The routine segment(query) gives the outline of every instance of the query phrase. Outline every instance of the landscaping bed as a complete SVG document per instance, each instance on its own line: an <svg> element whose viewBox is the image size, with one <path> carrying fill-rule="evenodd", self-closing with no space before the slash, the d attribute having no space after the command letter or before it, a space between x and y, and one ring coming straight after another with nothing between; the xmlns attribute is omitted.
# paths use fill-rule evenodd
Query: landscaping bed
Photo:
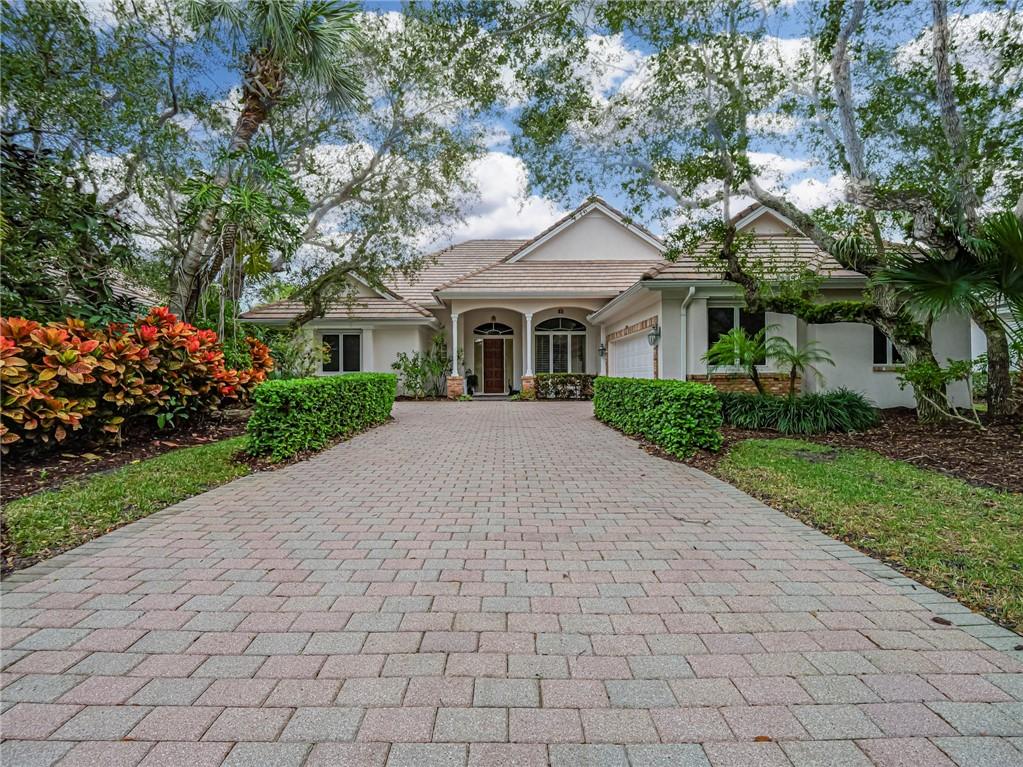
<svg viewBox="0 0 1023 767"><path fill-rule="evenodd" d="M102 472L108 472L121 466L154 457L181 447L207 444L243 434L245 429L245 419L232 415L242 411L227 411L209 416L198 424L173 431L159 431L154 428L145 428L126 434L120 445L112 443L87 446L77 445L72 449L55 451L38 455L8 455L3 458L3 471L0 477L0 498L4 504L42 490L56 488L69 480Z"/></svg>
<svg viewBox="0 0 1023 767"><path fill-rule="evenodd" d="M872 450L884 456L961 479L973 485L1023 493L1023 421L988 425L983 431L966 424L953 423L937 426L918 423L914 411L907 409L882 410L878 425L860 432L800 436L803 440L837 446ZM688 459L688 463L711 473L732 447L746 439L777 439L782 436L775 432L745 430L724 426L721 431L724 438L723 449L717 453L702 451Z"/></svg>
<svg viewBox="0 0 1023 767"><path fill-rule="evenodd" d="M712 468L714 474L744 491L826 533L888 563L900 571L1019 632L1023 629L1023 495L972 486L961 480L884 457L876 452L787 439L749 439L736 443Z"/></svg>

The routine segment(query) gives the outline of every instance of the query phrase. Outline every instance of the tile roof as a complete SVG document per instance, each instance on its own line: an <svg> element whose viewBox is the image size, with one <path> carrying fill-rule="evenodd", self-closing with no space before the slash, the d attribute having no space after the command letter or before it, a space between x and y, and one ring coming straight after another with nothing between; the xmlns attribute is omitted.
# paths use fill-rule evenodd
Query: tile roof
<svg viewBox="0 0 1023 767"><path fill-rule="evenodd" d="M383 297L365 297L359 296L350 303L342 302L330 306L321 319L336 320L364 319L371 320L419 320L432 319L432 315L424 309L411 302L401 299L391 299ZM306 305L300 301L279 301L255 307L241 314L241 319L268 322L288 322L302 312Z"/></svg>
<svg viewBox="0 0 1023 767"><path fill-rule="evenodd" d="M540 261L523 260L511 263L503 262L486 267L438 288L438 294L455 297L460 293L544 294L571 293L587 293L596 296L614 296L628 288L659 262L646 260Z"/></svg>
<svg viewBox="0 0 1023 767"><path fill-rule="evenodd" d="M517 239L482 240L478 239L455 244L439 252L411 279L398 275L385 282L390 289L407 299L423 306L438 305L432 291L458 278L501 261L529 241Z"/></svg>
<svg viewBox="0 0 1023 767"><path fill-rule="evenodd" d="M753 238L749 258L754 261L769 264L778 276L794 275L801 271L808 269L822 276L843 278L864 277L860 273L844 268L831 256L803 235L758 235ZM703 259L711 256L715 244L706 241L699 244L692 253L683 254L674 262L664 261L647 272L642 279L665 280L720 280L721 274L700 263Z"/></svg>

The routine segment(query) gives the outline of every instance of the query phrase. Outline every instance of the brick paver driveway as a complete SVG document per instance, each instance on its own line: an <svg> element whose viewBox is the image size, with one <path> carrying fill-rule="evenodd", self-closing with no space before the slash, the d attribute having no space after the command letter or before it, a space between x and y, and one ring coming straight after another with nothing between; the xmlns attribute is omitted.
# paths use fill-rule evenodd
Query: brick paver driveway
<svg viewBox="0 0 1023 767"><path fill-rule="evenodd" d="M4 600L3 764L178 765L234 764L431 765L737 765L999 765L1023 765L1023 667L1010 656L1018 638L706 475L652 456L591 418L589 404L473 403L399 404L392 422L299 465L242 479L123 529L9 582ZM933 621L936 612L968 630Z"/></svg>

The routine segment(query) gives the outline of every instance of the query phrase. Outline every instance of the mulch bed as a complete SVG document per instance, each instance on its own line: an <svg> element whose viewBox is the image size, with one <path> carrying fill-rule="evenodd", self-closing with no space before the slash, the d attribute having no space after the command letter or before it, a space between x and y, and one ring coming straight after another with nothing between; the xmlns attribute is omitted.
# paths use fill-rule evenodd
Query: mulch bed
<svg viewBox="0 0 1023 767"><path fill-rule="evenodd" d="M243 434L246 420L240 411L226 411L221 414L215 414L199 424L169 432L157 432L153 430L141 430L127 434L120 444L76 445L74 449L29 456L4 457L2 474L0 474L0 498L6 503L46 489L56 488L69 480L100 472L105 472L136 461L150 458L177 448L215 442Z"/></svg>
<svg viewBox="0 0 1023 767"><path fill-rule="evenodd" d="M840 447L869 449L890 458L959 478L971 484L1019 493L1023 493L1023 420L1006 423L988 424L983 431L967 424L954 423L937 426L918 423L914 411L907 409L882 410L881 422L875 427L860 433L796 436L792 438ZM716 465L733 445L745 439L776 439L782 436L775 432L742 430L725 426L722 430L725 445L719 453L699 452L685 463L713 474Z"/></svg>

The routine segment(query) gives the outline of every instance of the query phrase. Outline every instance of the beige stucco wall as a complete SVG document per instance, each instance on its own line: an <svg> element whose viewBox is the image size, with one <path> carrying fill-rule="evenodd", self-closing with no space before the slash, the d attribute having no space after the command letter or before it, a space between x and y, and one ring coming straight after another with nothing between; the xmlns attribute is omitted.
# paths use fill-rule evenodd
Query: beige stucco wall
<svg viewBox="0 0 1023 767"><path fill-rule="evenodd" d="M594 210L579 219L573 224L524 256L524 260L562 261L567 260L655 260L660 258L660 251L652 244L622 226L600 211Z"/></svg>
<svg viewBox="0 0 1023 767"><path fill-rule="evenodd" d="M877 369L872 362L872 330L870 326L852 323L808 325L790 315L767 313L766 324L773 327L770 336L782 336L798 348L810 341L817 341L835 360L836 366L820 365L821 381L812 375L803 376L804 391L823 391L843 386L861 392L880 407L914 406L911 390L898 388L898 371ZM688 288L673 288L662 292L657 300L653 292L641 291L609 321L602 323L601 331L605 335L627 325L636 323L656 314L662 329L661 343L659 347L659 375L663 378L681 377L683 356L687 375L707 374L707 366L702 358L707 349L707 306L739 305L739 292L723 286L710 288L699 288L686 309L683 345L681 304L688 292ZM969 359L975 344L968 317L952 316L936 322L933 331L935 353L941 363L948 359ZM965 385L957 385L950 391L956 404L965 405L967 401ZM857 298L858 290L828 291L828 298ZM761 369L767 372L786 372L770 362Z"/></svg>

